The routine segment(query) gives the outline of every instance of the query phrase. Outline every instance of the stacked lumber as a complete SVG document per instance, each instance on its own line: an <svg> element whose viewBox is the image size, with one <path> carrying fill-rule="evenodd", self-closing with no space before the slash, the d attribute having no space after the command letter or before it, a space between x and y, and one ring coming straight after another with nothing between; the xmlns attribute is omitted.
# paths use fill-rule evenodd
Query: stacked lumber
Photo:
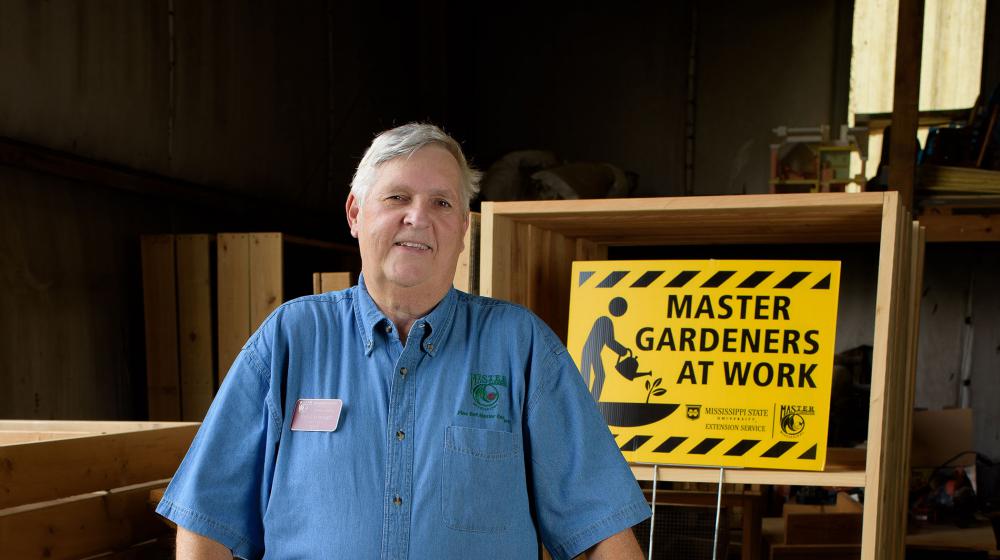
<svg viewBox="0 0 1000 560"><path fill-rule="evenodd" d="M179 465L198 427L195 423L31 421L3 420L0 424L0 558L82 558L109 553L127 553L138 545L160 538L171 530L154 512L148 501L150 491L166 485Z"/></svg>

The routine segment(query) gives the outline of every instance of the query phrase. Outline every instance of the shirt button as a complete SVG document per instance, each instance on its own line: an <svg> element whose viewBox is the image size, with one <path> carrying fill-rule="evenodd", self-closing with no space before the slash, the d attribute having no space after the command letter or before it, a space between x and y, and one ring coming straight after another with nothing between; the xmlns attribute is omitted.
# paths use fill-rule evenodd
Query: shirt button
<svg viewBox="0 0 1000 560"><path fill-rule="evenodd" d="M401 375L403 376L407 375L408 371L409 370L405 367L403 367L399 369Z"/></svg>
<svg viewBox="0 0 1000 560"><path fill-rule="evenodd" d="M391 333L392 331L392 325L388 324L385 327L385 332L387 333Z"/></svg>
<svg viewBox="0 0 1000 560"><path fill-rule="evenodd" d="M425 347L428 352L433 351L433 344L429 343L425 346Z"/></svg>
<svg viewBox="0 0 1000 560"><path fill-rule="evenodd" d="M400 430L396 432L396 434L397 440L402 441L405 437L405 432L404 432L401 430Z"/></svg>
<svg viewBox="0 0 1000 560"><path fill-rule="evenodd" d="M394 505L398 506L402 505L402 498L398 495L394 497L393 500Z"/></svg>

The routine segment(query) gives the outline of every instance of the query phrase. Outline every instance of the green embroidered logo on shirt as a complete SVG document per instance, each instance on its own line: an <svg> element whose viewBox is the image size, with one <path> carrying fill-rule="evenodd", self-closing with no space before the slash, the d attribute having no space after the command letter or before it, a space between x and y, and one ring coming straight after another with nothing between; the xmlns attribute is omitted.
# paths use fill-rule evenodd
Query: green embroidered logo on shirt
<svg viewBox="0 0 1000 560"><path fill-rule="evenodd" d="M474 403L479 407L485 409L490 409L495 407L500 399L500 387L508 388L508 381L506 376L492 375L472 374L471 379L471 393Z"/></svg>

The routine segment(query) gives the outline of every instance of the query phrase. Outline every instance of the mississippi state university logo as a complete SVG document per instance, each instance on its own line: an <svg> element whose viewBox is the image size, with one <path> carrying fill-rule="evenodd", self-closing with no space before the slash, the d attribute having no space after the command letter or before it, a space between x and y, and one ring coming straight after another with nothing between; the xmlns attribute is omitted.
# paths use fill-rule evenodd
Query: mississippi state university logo
<svg viewBox="0 0 1000 560"><path fill-rule="evenodd" d="M697 420L700 416L701 405L696 405L688 404L686 406L687 414L687 418L691 420Z"/></svg>
<svg viewBox="0 0 1000 560"><path fill-rule="evenodd" d="M780 412L780 428L783 433L789 436L797 436L801 434L805 427L805 416L810 416L816 414L813 406L781 405Z"/></svg>
<svg viewBox="0 0 1000 560"><path fill-rule="evenodd" d="M504 388L508 387L507 376L493 375L472 374L471 381L471 393L474 403L479 407L485 409L495 408L501 397L501 387Z"/></svg>

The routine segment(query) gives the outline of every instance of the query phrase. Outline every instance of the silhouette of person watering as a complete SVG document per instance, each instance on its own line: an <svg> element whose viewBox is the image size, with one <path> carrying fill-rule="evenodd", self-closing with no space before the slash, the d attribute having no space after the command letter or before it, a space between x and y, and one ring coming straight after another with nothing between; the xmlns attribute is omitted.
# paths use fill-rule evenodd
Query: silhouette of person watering
<svg viewBox="0 0 1000 560"><path fill-rule="evenodd" d="M581 373L586 384L590 389L595 401L599 401L605 379L605 372L601 357L601 353L605 345L620 356L623 356L630 351L623 345L615 340L613 320L606 316L600 316L595 321L586 340L582 351L581 362ZM620 318L627 310L628 305L625 299L621 297L614 297L609 304L609 311L612 316ZM591 386L590 372L593 371L593 382Z"/></svg>

